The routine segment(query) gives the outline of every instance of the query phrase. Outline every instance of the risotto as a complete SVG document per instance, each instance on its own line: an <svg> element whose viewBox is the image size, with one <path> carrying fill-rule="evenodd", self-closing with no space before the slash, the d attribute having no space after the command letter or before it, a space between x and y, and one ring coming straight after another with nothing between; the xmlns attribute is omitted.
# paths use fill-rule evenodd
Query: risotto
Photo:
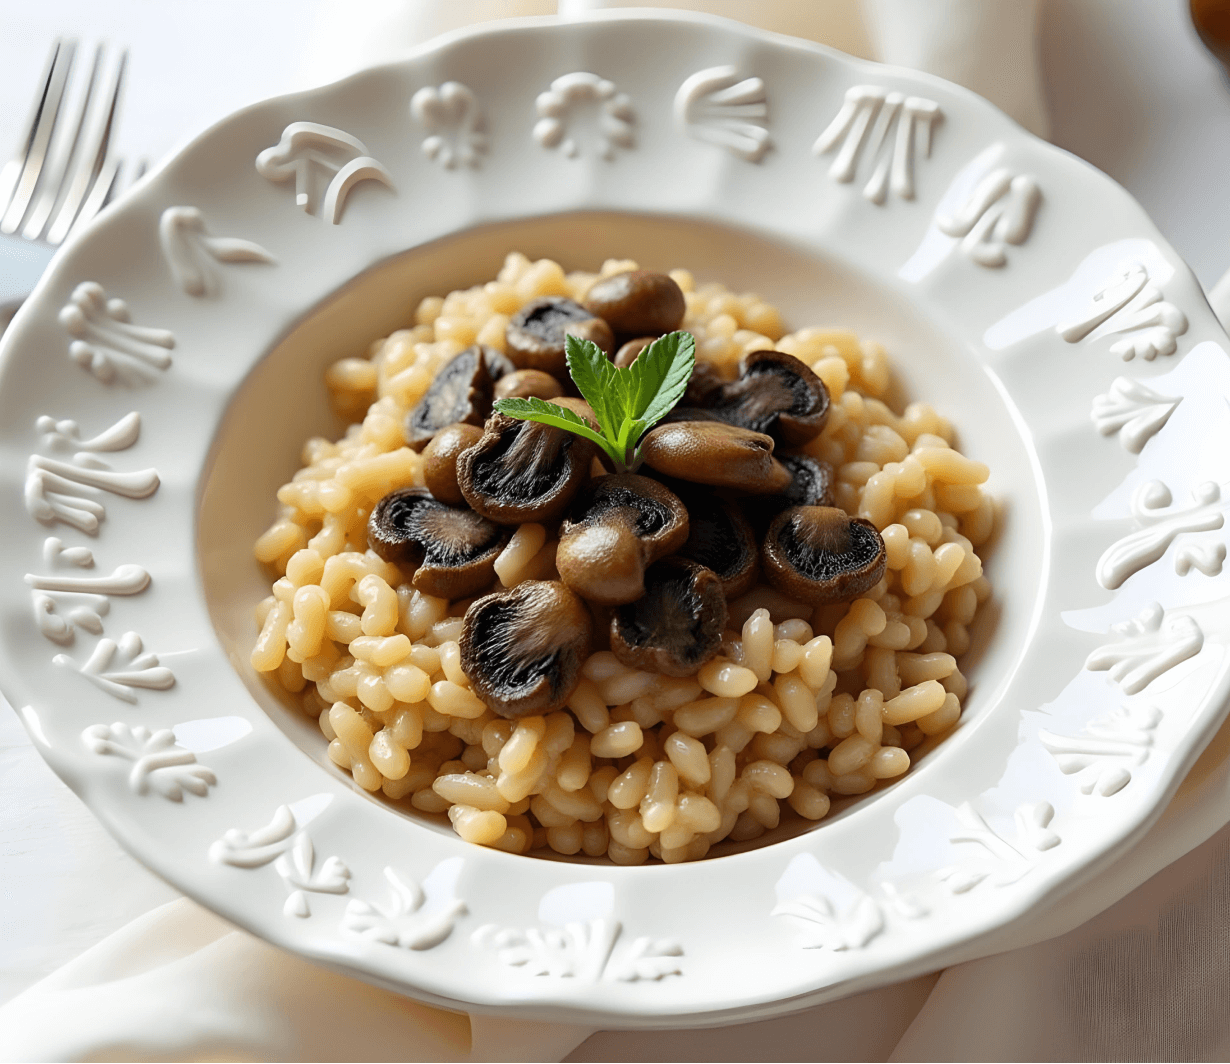
<svg viewBox="0 0 1230 1064"><path fill-rule="evenodd" d="M680 328L695 337L696 372L719 385L735 380L753 352L777 351L800 361L828 390L822 430L781 458L824 469L826 499L879 544L880 564L851 602L798 601L764 568L750 583L727 583L726 619L703 663L660 671L609 634L623 606L599 605L586 594L574 632L591 628L558 709L510 713L476 678L465 629L492 594L576 585L559 545L571 533L557 518L502 522L481 587L456 595L415 577L427 568L389 560L368 546L372 512L390 493L430 483L434 443L421 453L406 434L438 374L476 343L498 359L523 307L546 296L583 302L597 282L637 269L632 261L607 261L599 273L565 273L557 263L513 253L493 282L420 302L413 326L374 344L367 357L339 360L325 374L336 408L352 423L340 441L313 438L303 446L303 467L277 492L281 515L256 543L255 556L275 574L271 594L256 609L259 632L251 658L319 722L331 759L365 789L428 814L445 814L462 839L512 852L604 855L618 864L701 859L718 842L755 840L786 817L821 820L836 797L863 794L905 774L919 745L958 723L968 686L958 663L970 644L969 627L991 591L977 550L992 537L995 507L982 488L989 469L955 450L952 425L926 403L889 409L891 367L882 346L837 329L805 328L788 334L772 305L676 270L669 274L686 304ZM759 543L781 525L769 508L745 506ZM608 470L588 452L580 452L590 493ZM478 427L460 426L454 450L477 447ZM738 507L737 493L723 493L720 505Z"/></svg>

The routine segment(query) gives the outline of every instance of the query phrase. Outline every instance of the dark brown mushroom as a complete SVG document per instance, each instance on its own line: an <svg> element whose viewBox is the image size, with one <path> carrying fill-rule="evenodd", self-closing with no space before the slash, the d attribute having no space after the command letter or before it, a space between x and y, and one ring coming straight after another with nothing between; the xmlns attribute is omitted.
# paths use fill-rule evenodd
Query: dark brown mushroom
<svg viewBox="0 0 1230 1064"><path fill-rule="evenodd" d="M416 451L422 451L435 434L446 426L457 423L481 425L490 411L493 384L488 357L502 357L490 349L476 344L460 352L441 369L423 397L406 416L404 427L407 444Z"/></svg>
<svg viewBox="0 0 1230 1064"><path fill-rule="evenodd" d="M611 622L611 650L621 663L635 668L654 671L671 676L690 676L718 652L727 621L728 611L720 580L710 569L689 560L675 556L658 561L646 574L647 593L639 601L616 607Z"/></svg>
<svg viewBox="0 0 1230 1064"><path fill-rule="evenodd" d="M523 369L514 371L500 378L494 387L493 397L496 401L506 398L525 398L536 397L545 400L552 400L563 395L563 386L555 377L548 373L534 369Z"/></svg>
<svg viewBox="0 0 1230 1064"><path fill-rule="evenodd" d="M484 356L492 381L498 382L518 368L506 355L491 347L483 347Z"/></svg>
<svg viewBox="0 0 1230 1064"><path fill-rule="evenodd" d="M713 364L705 360L697 359L694 363L690 380L680 404L685 407L704 407L713 401L720 393L723 387L728 383Z"/></svg>
<svg viewBox="0 0 1230 1064"><path fill-rule="evenodd" d="M752 527L738 506L726 503L708 493L693 492L683 498L689 514L689 538L678 554L713 571L721 582L723 593L729 601L750 590L759 574L760 562L757 544ZM761 501L759 496L753 506Z"/></svg>
<svg viewBox="0 0 1230 1064"><path fill-rule="evenodd" d="M590 482L574 500L560 529L560 539L556 554L556 566L564 583L587 600L609 605L628 603L645 594L644 576L647 566L680 548L688 538L688 512L678 497L654 480L633 474L602 476Z"/></svg>
<svg viewBox="0 0 1230 1064"><path fill-rule="evenodd" d="M497 413L491 416L478 443L461 453L457 461L458 484L467 503L481 515L502 525L553 521L562 515L581 486L588 480L595 445L577 435L562 429Z"/></svg>
<svg viewBox="0 0 1230 1064"><path fill-rule="evenodd" d="M773 458L774 442L769 436L717 421L681 421L659 425L646 434L640 446L645 463L664 475L682 480L757 494L776 494L784 490L791 481L790 473Z"/></svg>
<svg viewBox="0 0 1230 1064"><path fill-rule="evenodd" d="M830 405L829 394L822 380L801 360L783 352L761 350L750 353L744 358L740 378L724 385L702 404L721 420L769 435L784 447L800 447L823 431Z"/></svg>
<svg viewBox="0 0 1230 1064"><path fill-rule="evenodd" d="M612 361L617 368L626 368L634 363L644 349L654 342L657 337L651 336L645 336L630 340L622 345L616 353Z"/></svg>
<svg viewBox="0 0 1230 1064"><path fill-rule="evenodd" d="M562 707L579 682L581 668L588 655L592 636L592 618L586 604L560 582L531 580L478 599L466 610L460 642L461 666L475 692L494 712L509 719L546 713Z"/></svg>
<svg viewBox="0 0 1230 1064"><path fill-rule="evenodd" d="M476 444L482 436L483 430L479 426L468 424L454 424L444 428L435 434L423 452L423 473L426 487L436 499L449 505L459 506L464 504L464 498L459 488L457 476L457 459L463 451Z"/></svg>
<svg viewBox="0 0 1230 1064"><path fill-rule="evenodd" d="M686 300L678 285L666 274L643 270L634 270L610 276L598 281L590 288L585 301L586 310L607 322L617 335L624 337L659 335L677 330L686 311Z"/></svg>
<svg viewBox="0 0 1230 1064"><path fill-rule="evenodd" d="M614 337L608 324L577 303L564 297L549 296L536 299L527 304L510 320L505 332L506 354L518 368L543 370L562 380L566 377L565 336L572 335L595 342L609 356L614 349Z"/></svg>
<svg viewBox="0 0 1230 1064"><path fill-rule="evenodd" d="M418 590L433 596L454 599L471 595L489 586L494 578L494 562L507 543L510 532L470 510L453 508L438 501L424 488L404 488L386 495L374 508L368 522L368 545L385 561L417 565L411 584Z"/></svg>
<svg viewBox="0 0 1230 1064"><path fill-rule="evenodd" d="M834 473L830 464L806 454L778 455L779 460L791 475L791 482L780 495L758 498L745 504L744 512L758 538L762 538L773 519L784 509L795 506L815 506L830 507L834 505L833 485Z"/></svg>
<svg viewBox="0 0 1230 1064"><path fill-rule="evenodd" d="M793 599L817 605L852 601L873 588L884 577L887 561L886 550L880 534L868 520L850 517L845 511L835 507L803 506L786 509L771 523L762 548L763 566L766 577L774 588Z"/></svg>

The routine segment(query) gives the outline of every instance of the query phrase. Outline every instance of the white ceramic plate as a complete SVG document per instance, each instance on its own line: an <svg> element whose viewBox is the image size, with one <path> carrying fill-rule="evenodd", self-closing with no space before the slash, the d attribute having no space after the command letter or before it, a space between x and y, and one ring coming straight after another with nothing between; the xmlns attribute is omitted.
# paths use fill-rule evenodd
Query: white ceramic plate
<svg viewBox="0 0 1230 1064"><path fill-rule="evenodd" d="M397 65L244 111L203 135L64 251L5 337L0 375L1 683L48 761L134 854L190 896L276 944L431 1002L615 1026L715 1023L785 1012L982 953L1037 906L1076 888L1132 845L1155 818L1222 717L1226 691L1225 485L1230 477L1230 361L1196 281L1127 194L1095 170L1026 134L982 100L947 84L709 18L646 16L513 23L452 37ZM887 343L908 395L933 402L959 425L964 450L991 465L1003 526L989 561L994 607L971 652L973 686L962 726L902 781L802 834L697 865L628 867L528 859L476 848L366 796L327 762L319 733L251 675L252 606L265 592L250 550L307 434L330 430L321 369L405 322L418 298L491 277L512 248L586 268L617 255L762 292L795 324L836 323Z"/></svg>

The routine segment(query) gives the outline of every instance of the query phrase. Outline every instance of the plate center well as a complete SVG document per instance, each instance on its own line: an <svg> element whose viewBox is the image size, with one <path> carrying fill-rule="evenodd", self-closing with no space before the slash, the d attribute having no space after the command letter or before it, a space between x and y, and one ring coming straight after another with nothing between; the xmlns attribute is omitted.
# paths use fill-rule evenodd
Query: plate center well
<svg viewBox="0 0 1230 1064"><path fill-rule="evenodd" d="M216 633L250 693L290 740L328 772L350 778L331 763L321 730L279 686L257 675L247 662L257 633L253 609L269 592L270 576L253 558L252 545L276 515L276 491L299 468L302 443L312 436L339 437L346 426L332 413L322 374L335 359L366 356L372 342L410 324L419 299L491 280L510 251L558 260L566 269L596 270L606 258L632 258L648 269L688 268L699 284L717 280L736 292L753 291L778 308L788 330L809 326L844 328L885 345L896 377L891 403L898 411L911 400L927 401L954 424L962 452L991 466L989 488L1000 512L995 537L982 551L994 592L971 632L972 645L961 666L971 683L960 731L969 732L999 705L1026 641L1044 579L1042 503L1031 454L1007 400L985 371L977 353L944 334L910 296L910 289L868 277L840 260L741 229L681 218L589 212L481 226L383 261L307 312L236 389L218 430L197 513L198 569ZM911 773L936 771L965 744L952 734ZM444 817L433 818L378 796L371 799L440 831L452 831ZM812 825L787 817L777 830L751 846L790 836ZM827 818L852 815L875 796L875 791Z"/></svg>

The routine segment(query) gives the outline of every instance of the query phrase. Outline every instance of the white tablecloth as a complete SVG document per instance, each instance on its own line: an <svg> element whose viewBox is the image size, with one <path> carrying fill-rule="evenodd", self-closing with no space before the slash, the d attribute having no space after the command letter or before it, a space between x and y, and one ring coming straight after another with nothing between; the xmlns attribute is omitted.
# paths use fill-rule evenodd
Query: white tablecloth
<svg viewBox="0 0 1230 1064"><path fill-rule="evenodd" d="M941 1045L952 1059L1106 1059L1127 1043L1139 1058L1226 1059L1229 964L1223 960L1230 924L1224 891L1230 868L1230 829L1203 846L1102 916L1062 939L1030 947L1028 968L1036 982L1006 986L981 971L975 983L958 968L881 993L797 1017L722 1031L639 1036L603 1033L592 1037L568 1059L886 1059L896 1046L899 1059L918 1059ZM1136 196L1208 288L1230 264L1230 82L1197 41L1182 0L1049 0L1042 12L1042 56L1053 141L1105 169ZM88 44L103 38L130 47L129 83L117 140L125 157L155 159L240 105L307 84L302 59L311 37L314 0L218 0L156 4L145 0L43 0L39 4L7 5L0 50L0 149L15 146L50 39L72 33ZM131 920L176 894L122 852L34 753L14 714L0 706L0 1003ZM979 1003L1002 1002L1007 993L1018 997L1017 1027L972 1023L960 1032L930 1030L924 1000L961 995L977 1016ZM1162 1019L1175 1007L1193 1016L1182 1039ZM1091 999L1088 987L1119 987L1114 1000ZM1030 1004L1063 1022L1030 1024ZM1149 982L1160 969L1173 974L1164 986ZM1170 963L1191 955L1187 969ZM491 2L493 16L509 6Z"/></svg>

